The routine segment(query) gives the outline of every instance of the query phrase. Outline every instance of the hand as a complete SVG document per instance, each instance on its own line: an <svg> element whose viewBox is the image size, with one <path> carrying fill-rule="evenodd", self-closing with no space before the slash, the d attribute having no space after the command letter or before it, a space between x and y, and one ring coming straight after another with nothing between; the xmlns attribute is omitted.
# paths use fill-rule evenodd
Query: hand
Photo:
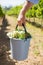
<svg viewBox="0 0 43 65"><path fill-rule="evenodd" d="M19 14L17 21L18 21L18 25L21 26L22 26L22 22L25 26L25 15L21 14Z"/></svg>

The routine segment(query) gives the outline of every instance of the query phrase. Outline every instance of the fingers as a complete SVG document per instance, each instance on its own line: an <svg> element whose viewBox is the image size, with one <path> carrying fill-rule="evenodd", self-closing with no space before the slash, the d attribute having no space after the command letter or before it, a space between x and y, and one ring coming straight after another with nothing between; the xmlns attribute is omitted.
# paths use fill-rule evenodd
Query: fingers
<svg viewBox="0 0 43 65"><path fill-rule="evenodd" d="M21 18L21 19L16 20L18 21L18 25L21 26L22 26L23 23L25 26L25 18Z"/></svg>
<svg viewBox="0 0 43 65"><path fill-rule="evenodd" d="M25 16L21 14L18 16L17 22L18 20L18 25L21 26L23 25L21 24L25 24Z"/></svg>
<svg viewBox="0 0 43 65"><path fill-rule="evenodd" d="M21 26L22 26L22 21L18 21L18 25Z"/></svg>
<svg viewBox="0 0 43 65"><path fill-rule="evenodd" d="M25 26L25 21L18 21L18 25L21 26L22 26L23 23Z"/></svg>

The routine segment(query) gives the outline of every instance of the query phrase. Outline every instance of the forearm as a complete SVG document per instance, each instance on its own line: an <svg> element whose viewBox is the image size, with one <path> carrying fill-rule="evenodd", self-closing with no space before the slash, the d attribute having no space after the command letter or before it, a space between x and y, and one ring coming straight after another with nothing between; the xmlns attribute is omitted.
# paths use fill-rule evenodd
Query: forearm
<svg viewBox="0 0 43 65"><path fill-rule="evenodd" d="M22 25L22 23L25 24L25 15L27 11L27 10L31 8L33 4L30 2L26 1L23 7L20 12L17 20L18 20L18 25Z"/></svg>
<svg viewBox="0 0 43 65"><path fill-rule="evenodd" d="M28 11L27 10L31 8L33 4L30 2L26 1L23 7L20 12L21 14L26 15L24 14Z"/></svg>

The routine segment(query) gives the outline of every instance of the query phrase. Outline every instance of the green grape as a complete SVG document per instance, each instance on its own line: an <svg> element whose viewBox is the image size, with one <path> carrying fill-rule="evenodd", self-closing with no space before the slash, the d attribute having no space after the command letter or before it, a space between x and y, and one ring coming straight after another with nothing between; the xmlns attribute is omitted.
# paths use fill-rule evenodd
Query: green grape
<svg viewBox="0 0 43 65"><path fill-rule="evenodd" d="M19 39L24 39L25 37L25 33L21 31L20 34Z"/></svg>
<svg viewBox="0 0 43 65"><path fill-rule="evenodd" d="M17 31L15 31L14 36L14 38L19 38L19 32Z"/></svg>
<svg viewBox="0 0 43 65"><path fill-rule="evenodd" d="M23 31L13 31L15 32L11 32L9 35L9 37L13 38L24 39L25 39L25 32Z"/></svg>

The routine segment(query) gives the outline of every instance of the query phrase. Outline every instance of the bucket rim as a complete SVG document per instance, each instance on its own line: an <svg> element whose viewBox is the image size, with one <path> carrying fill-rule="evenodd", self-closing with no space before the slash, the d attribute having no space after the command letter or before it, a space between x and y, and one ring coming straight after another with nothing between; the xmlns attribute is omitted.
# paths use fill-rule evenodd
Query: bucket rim
<svg viewBox="0 0 43 65"><path fill-rule="evenodd" d="M32 38L23 39L13 38L9 38L11 39L20 41L24 40L28 40Z"/></svg>

